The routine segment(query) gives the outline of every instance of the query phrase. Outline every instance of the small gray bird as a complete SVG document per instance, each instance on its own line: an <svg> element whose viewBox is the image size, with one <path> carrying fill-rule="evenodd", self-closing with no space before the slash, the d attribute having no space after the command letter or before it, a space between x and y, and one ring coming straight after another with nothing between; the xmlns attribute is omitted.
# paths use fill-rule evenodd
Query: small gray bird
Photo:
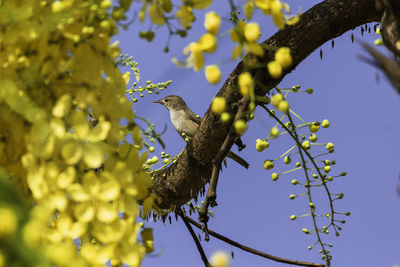
<svg viewBox="0 0 400 267"><path fill-rule="evenodd" d="M182 133L191 138L199 126L202 119L194 113L189 109L184 101L180 96L176 95L171 95L159 100L153 101L153 103L158 103L163 105L169 110L170 114L170 118L173 125L177 131L182 137ZM249 167L249 163L248 163L242 158L231 151L229 151L226 156L232 159L247 169ZM240 140L242 148L244 147Z"/></svg>

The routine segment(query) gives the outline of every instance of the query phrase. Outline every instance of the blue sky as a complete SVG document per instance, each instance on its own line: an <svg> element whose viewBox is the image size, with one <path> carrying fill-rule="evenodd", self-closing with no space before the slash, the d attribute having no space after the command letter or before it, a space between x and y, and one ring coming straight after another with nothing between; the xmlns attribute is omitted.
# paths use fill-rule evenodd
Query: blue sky
<svg viewBox="0 0 400 267"><path fill-rule="evenodd" d="M400 227L400 200L396 193L396 187L399 181L400 166L398 158L400 125L398 115L400 111L400 98L383 75L372 67L360 61L356 56L363 53L359 45L351 42L350 31L335 40L334 50L329 42L322 46L323 60L319 58L319 49L313 53L282 81L279 87L286 88L300 83L303 88L312 87L315 94L290 95L288 99L293 109L307 121L329 119L331 127L318 132L319 142L334 142L336 151L326 158L337 161L332 172L348 171L348 175L337 179L331 185L332 191L344 193L344 199L335 202L337 209L344 212L350 211L353 215L343 218L347 221L339 238L331 234L322 237L334 246L331 250L333 257L332 266L360 266L367 267L400 265ZM303 235L302 228L311 226L311 218L307 217L293 221L288 220L291 214L298 214L305 210L308 202L303 198L289 201L289 195L299 193L299 189L291 185L290 180L301 177L300 173L282 176L276 183L271 180L271 172L263 169L263 159L276 157L287 149L287 138L273 140L269 149L259 154L255 149L255 139L265 137L275 123L258 107L255 119L249 123L248 130L243 138L248 147L240 153L250 164L248 171L229 159L228 166L220 175L217 194L218 205L214 210L215 217L209 221L209 228L246 245L274 255L292 259L317 262L322 262L316 248L309 252L306 248L314 243L315 235ZM206 82L202 71L196 73L189 69L180 69L171 64L171 56L182 58L182 49L191 41L195 41L205 31L202 26L204 11L198 13L197 20L187 38L173 37L168 55L162 51L166 42L167 32L164 28L158 29L152 44L138 37L139 29L147 29L147 25L134 24L126 31L121 30L117 38L124 53L130 54L139 64L142 82L149 80L156 82L172 80L171 86L159 95L148 95L133 105L139 116L149 118L160 131L168 124L163 139L167 145L166 152L176 156L185 147L185 143L173 128L166 110L160 105L150 102L171 94L180 94L194 112L203 116L211 101L222 85L211 85ZM182 221L171 223L148 223L154 230L156 252L147 258L142 262L144 267L162 266L187 267L199 267L204 266L196 247ZM234 252L235 258L231 266L286 266L242 251L211 237L210 243L201 242L208 256L219 249L229 253ZM220 39L217 53L206 57L206 64L217 63L230 57L231 41L227 37ZM259 20L262 28L262 40L266 39L277 30L269 18L263 18L259 13L252 20ZM226 1L217 1L211 8L227 16L229 8ZM238 62L225 62L221 66L223 81ZM355 37L371 42L378 36L366 33L362 38L358 27L354 32ZM292 10L307 10L311 5L291 1ZM317 194L315 202L317 206L326 204L325 196ZM222 23L222 31L229 29L229 21ZM159 155L162 149L158 147L154 155ZM376 75L380 76L380 82L376 81Z"/></svg>

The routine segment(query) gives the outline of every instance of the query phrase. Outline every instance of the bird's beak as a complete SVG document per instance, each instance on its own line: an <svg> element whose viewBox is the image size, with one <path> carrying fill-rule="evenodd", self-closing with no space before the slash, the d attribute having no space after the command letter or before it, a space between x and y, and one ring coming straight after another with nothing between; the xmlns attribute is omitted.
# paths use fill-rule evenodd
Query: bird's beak
<svg viewBox="0 0 400 267"><path fill-rule="evenodd" d="M151 102L156 103L163 104L162 100L156 100Z"/></svg>

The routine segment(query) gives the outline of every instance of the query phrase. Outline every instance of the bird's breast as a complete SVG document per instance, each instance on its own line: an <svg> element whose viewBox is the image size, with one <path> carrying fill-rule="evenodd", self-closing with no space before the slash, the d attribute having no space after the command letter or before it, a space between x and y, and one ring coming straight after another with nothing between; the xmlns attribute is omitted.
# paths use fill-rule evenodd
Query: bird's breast
<svg viewBox="0 0 400 267"><path fill-rule="evenodd" d="M170 115L171 121L174 127L178 132L179 134L184 133L190 137L192 137L193 136L195 131L197 130L198 126L195 122L190 119L183 109L178 111L170 111Z"/></svg>

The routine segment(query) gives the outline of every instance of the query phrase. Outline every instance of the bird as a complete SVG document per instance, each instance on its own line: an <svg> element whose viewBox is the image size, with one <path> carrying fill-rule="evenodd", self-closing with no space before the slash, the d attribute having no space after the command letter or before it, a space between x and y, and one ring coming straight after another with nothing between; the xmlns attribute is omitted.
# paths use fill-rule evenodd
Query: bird
<svg viewBox="0 0 400 267"><path fill-rule="evenodd" d="M184 100L180 96L176 95L169 95L164 98L159 100L153 101L153 103L158 103L162 105L167 108L170 114L170 118L172 123L174 127L181 137L185 138L185 136L192 138L199 126L201 121L201 117L197 115L188 108ZM249 163L239 156L230 150L225 157L230 158L238 163L247 169L249 168ZM239 138L235 143L237 143L240 151L245 146Z"/></svg>

